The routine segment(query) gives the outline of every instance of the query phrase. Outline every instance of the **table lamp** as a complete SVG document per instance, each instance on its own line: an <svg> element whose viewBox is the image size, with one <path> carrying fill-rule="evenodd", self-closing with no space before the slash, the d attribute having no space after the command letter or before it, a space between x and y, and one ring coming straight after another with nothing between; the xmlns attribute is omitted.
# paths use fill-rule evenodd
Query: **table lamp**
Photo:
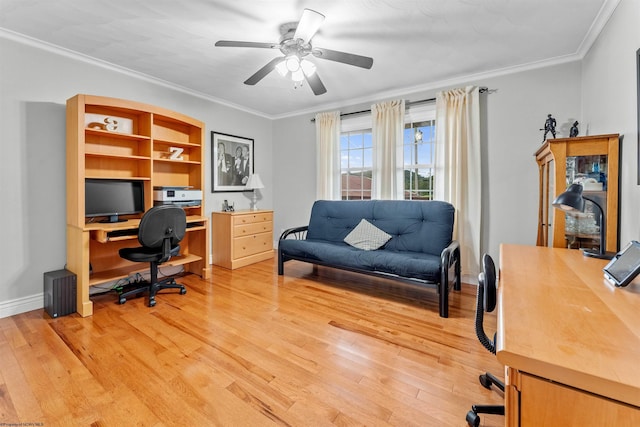
<svg viewBox="0 0 640 427"><path fill-rule="evenodd" d="M253 190L252 199L252 203L251 210L258 210L257 205L257 198L256 189L261 189L265 187L261 180L259 175L257 173L250 175L245 187L246 190Z"/></svg>
<svg viewBox="0 0 640 427"><path fill-rule="evenodd" d="M583 255L603 259L612 259L615 254L606 252L605 248L606 244L606 226L604 218L604 213L602 207L594 200L583 195L583 186L579 184L571 184L564 193L559 194L552 204L555 208L558 208L567 212L584 212L585 206L585 200L590 201L597 209L599 213L600 235L599 251L596 252L592 250L583 249Z"/></svg>

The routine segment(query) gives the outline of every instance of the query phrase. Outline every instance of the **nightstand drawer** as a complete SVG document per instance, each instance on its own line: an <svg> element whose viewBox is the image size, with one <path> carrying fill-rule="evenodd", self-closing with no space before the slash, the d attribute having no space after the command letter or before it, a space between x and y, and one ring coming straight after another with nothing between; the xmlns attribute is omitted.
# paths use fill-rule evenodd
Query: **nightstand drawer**
<svg viewBox="0 0 640 427"><path fill-rule="evenodd" d="M233 251L233 258L240 258L255 254L273 250L272 233L268 232L266 233L261 233L249 236L234 238Z"/></svg>
<svg viewBox="0 0 640 427"><path fill-rule="evenodd" d="M273 212L256 212L258 213L246 214L238 215L233 217L233 222L234 226L262 222L272 222L273 218Z"/></svg>
<svg viewBox="0 0 640 427"><path fill-rule="evenodd" d="M238 237L247 236L260 233L271 232L272 230L272 222L264 222L252 223L234 226L234 237Z"/></svg>

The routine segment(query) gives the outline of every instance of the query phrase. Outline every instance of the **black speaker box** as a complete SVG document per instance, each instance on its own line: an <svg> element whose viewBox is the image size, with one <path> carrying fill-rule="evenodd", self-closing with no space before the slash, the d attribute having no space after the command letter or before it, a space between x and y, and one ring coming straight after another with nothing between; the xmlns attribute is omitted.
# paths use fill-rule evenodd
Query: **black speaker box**
<svg viewBox="0 0 640 427"><path fill-rule="evenodd" d="M67 315L76 312L76 302L77 278L75 274L65 269L44 273L44 307L47 313L53 318Z"/></svg>

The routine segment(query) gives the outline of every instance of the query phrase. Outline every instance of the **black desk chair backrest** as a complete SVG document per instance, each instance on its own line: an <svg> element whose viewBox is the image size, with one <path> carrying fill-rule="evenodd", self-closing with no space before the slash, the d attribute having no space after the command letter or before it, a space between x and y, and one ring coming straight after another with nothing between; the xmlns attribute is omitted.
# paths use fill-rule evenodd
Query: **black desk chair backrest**
<svg viewBox="0 0 640 427"><path fill-rule="evenodd" d="M170 205L161 205L149 209L143 216L139 225L138 240L142 247L126 248L120 249L119 253L121 257L134 262L150 262L150 281L119 295L119 303L124 304L128 296L145 292L149 292L149 307L154 306L156 293L160 290L171 288L180 289L180 294L185 294L186 290L184 286L176 283L172 277L158 282L158 266L166 262L172 257L179 255L180 249L179 243L184 238L186 231L186 213L181 207Z"/></svg>
<svg viewBox="0 0 640 427"><path fill-rule="evenodd" d="M479 274L478 281L476 313L475 326L476 334L479 340L487 350L494 354L496 353L495 340L496 342L496 333L492 340L487 336L484 330L484 312L490 313L494 311L496 305L497 295L496 276L495 265L492 258L487 254L483 254L483 271Z"/></svg>
<svg viewBox="0 0 640 427"><path fill-rule="evenodd" d="M138 234L138 241L143 247L151 249L158 249L162 256L158 259L158 263L163 263L170 259L172 250L176 247L183 238L186 232L186 215L184 210L178 206L168 205L160 205L152 208L146 212L140 222Z"/></svg>
<svg viewBox="0 0 640 427"><path fill-rule="evenodd" d="M484 312L490 313L495 310L497 299L497 279L495 265L493 260L488 254L484 254L482 259L483 269L478 278L478 285L476 305L475 328L476 334L479 340L485 348L493 354L496 354L496 344L497 332L491 340L486 334L484 330ZM480 425L480 420L479 413L504 415L504 405L472 405L472 409L467 413L466 420L469 426L476 427ZM490 389L493 384L503 392L505 387L503 382L487 371L486 373L479 376L479 381L485 388Z"/></svg>

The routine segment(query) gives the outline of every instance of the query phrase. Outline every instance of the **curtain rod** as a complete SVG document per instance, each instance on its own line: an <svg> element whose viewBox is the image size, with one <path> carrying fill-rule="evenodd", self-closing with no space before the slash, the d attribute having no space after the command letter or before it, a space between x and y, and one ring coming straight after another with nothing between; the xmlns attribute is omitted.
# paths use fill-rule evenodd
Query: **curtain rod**
<svg viewBox="0 0 640 427"><path fill-rule="evenodd" d="M437 98L433 97L435 98L430 98L406 103L407 106L410 107L414 105L431 102L435 102ZM369 113L371 112L371 108L366 110L363 110L354 112L346 113L341 113L340 116L341 117L360 114ZM490 92L490 90L486 87L479 87L479 93ZM309 121L315 122L315 118L313 118Z"/></svg>

